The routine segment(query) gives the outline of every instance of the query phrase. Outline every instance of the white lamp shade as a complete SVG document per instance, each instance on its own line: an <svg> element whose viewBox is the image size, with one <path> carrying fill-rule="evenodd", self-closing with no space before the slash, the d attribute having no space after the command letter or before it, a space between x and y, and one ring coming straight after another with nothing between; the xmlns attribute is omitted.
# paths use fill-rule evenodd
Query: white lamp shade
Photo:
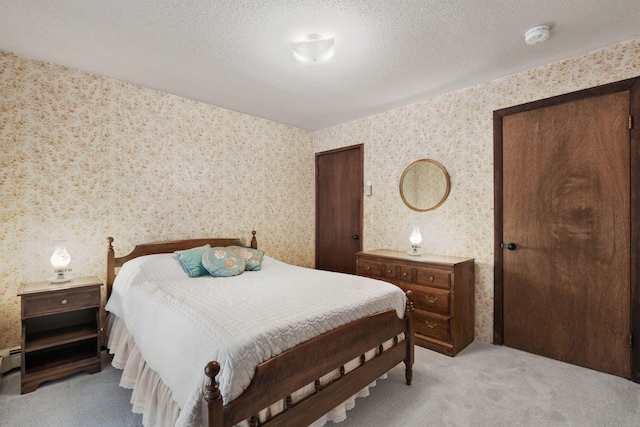
<svg viewBox="0 0 640 427"><path fill-rule="evenodd" d="M412 232L410 236L410 241L412 245L419 245L422 241L422 237L420 231L418 227L415 227Z"/></svg>
<svg viewBox="0 0 640 427"><path fill-rule="evenodd" d="M50 259L50 261L54 269L65 269L69 265L70 261L70 257L63 243L57 242L53 253Z"/></svg>

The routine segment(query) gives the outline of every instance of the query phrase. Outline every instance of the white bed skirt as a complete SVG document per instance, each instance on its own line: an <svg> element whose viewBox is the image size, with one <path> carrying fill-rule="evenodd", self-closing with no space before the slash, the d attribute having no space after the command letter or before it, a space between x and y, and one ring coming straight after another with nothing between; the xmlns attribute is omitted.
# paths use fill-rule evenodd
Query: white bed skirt
<svg viewBox="0 0 640 427"><path fill-rule="evenodd" d="M111 314L108 321L108 351L113 355L112 364L115 368L123 370L119 386L133 390L131 399L132 411L143 415L143 425L147 427L156 426L175 426L180 414L180 409L173 399L171 391L162 381L157 373L150 369L122 320ZM365 397L369 395L369 388L377 385L374 381L312 424L313 427L322 427L328 420L337 423L346 419L346 412L355 406L356 397ZM282 411L284 407L284 401L280 401L259 412L259 417L261 422ZM315 385L312 383L293 394L292 399L294 403L311 394L315 391ZM201 426L201 409L199 405L189 418L186 426ZM326 375L320 379L321 384L325 384L340 375L337 370ZM360 365L359 357L345 365L346 373ZM372 349L364 355L367 361L376 356L376 349ZM392 339L383 345L385 349L393 345ZM248 427L248 420L237 425L244 427ZM387 378L385 374L378 379Z"/></svg>

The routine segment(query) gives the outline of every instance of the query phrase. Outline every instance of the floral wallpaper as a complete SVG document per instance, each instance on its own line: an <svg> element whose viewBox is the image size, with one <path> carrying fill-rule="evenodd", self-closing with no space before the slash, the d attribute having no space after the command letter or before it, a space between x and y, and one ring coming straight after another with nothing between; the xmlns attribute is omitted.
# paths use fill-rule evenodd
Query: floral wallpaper
<svg viewBox="0 0 640 427"><path fill-rule="evenodd" d="M365 197L363 248L407 249L409 235L414 225L421 227L424 247L428 252L475 258L476 267L476 340L492 342L493 314L493 110L633 77L640 76L640 39L488 82L314 133L125 83L0 52L0 192L0 349L20 344L20 300L16 296L21 283L44 280L53 275L49 261L56 239L66 238L73 274L105 276L106 236L113 236L117 254L128 253L136 243L207 236L241 236L249 240L252 228L258 231L259 247L272 256L294 264L312 267L314 262L314 152L363 143L365 152L365 180L372 180L373 194ZM398 187L401 174L412 161L424 158L436 159L446 167L451 177L451 192L444 204L434 211L418 213L403 205Z"/></svg>
<svg viewBox="0 0 640 427"><path fill-rule="evenodd" d="M487 342L493 341L493 262L494 258L493 177L493 111L511 106L625 79L640 76L640 40L635 40L485 83L314 133L315 151L321 151L363 143L365 158L365 180L372 180L372 196L365 197L363 245L365 250L380 248L404 250L409 248L409 236L415 224L420 227L425 251L438 254L475 258L476 339ZM447 200L437 210L421 213L413 211L405 206L399 193L399 181L405 168L414 161L423 158L435 159L447 169L451 178L451 191Z"/></svg>
<svg viewBox="0 0 640 427"><path fill-rule="evenodd" d="M256 230L259 247L270 255L291 263L312 267L314 262L314 163L313 136L311 132L109 79L0 52L0 187L2 202L0 206L0 349L20 345L20 299L16 296L21 283L46 280L54 275L48 259L54 251L54 239L65 238L74 276L95 275L105 279L107 236L113 236L116 254L125 255L138 243L199 237L243 237L249 241L252 230Z"/></svg>

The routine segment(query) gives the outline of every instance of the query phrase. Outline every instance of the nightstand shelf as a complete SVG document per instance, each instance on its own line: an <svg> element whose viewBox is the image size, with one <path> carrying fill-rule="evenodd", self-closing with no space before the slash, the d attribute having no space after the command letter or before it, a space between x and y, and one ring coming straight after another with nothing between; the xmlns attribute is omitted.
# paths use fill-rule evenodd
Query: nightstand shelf
<svg viewBox="0 0 640 427"><path fill-rule="evenodd" d="M21 394L35 390L42 382L62 378L80 371L93 373L101 371L100 344L100 289L102 285L97 276L74 278L71 282L60 284L52 284L48 282L36 282L23 285L20 289L22 315Z"/></svg>
<svg viewBox="0 0 640 427"><path fill-rule="evenodd" d="M89 323L76 326L70 326L58 329L54 331L48 331L31 334L24 352L28 353L56 346L87 340L91 338L97 338L98 336L95 323Z"/></svg>
<svg viewBox="0 0 640 427"><path fill-rule="evenodd" d="M29 353L25 355L28 368L26 370L27 376L38 374L46 373L52 370L62 368L75 372L85 370L84 365L94 366L96 356L95 351L95 343L89 342L76 343L59 346ZM59 377L63 377L71 374L66 374ZM41 382L46 381L50 379L43 379Z"/></svg>

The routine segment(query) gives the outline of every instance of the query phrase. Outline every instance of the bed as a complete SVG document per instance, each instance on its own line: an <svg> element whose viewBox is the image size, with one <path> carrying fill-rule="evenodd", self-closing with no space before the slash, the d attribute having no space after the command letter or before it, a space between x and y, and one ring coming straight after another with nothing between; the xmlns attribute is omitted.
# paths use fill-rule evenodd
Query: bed
<svg viewBox="0 0 640 427"><path fill-rule="evenodd" d="M109 347L114 356L113 365L124 370L121 385L134 389L134 411L143 413L143 423L151 424L190 425L217 427L241 425L304 426L337 420L328 415L338 408L343 412L353 405L356 396L368 394L368 387L399 363L404 362L406 384L411 385L414 352L412 306L410 295L399 294L393 285L367 278L295 267L265 256L261 271L247 271L236 277L190 279L187 275L179 276L175 252L208 245L212 247L244 247L257 250L257 241L253 230L250 244L245 246L239 238L218 238L196 239L137 245L127 256L115 257L112 237L108 238L107 265L107 310L109 314ZM317 297L296 299L295 294L309 292L305 287L317 282L322 284ZM341 312L322 302L334 291L346 309ZM136 407L136 387L147 390L144 399L154 401ZM228 350L218 350L220 339L230 341ZM255 344L248 345L245 336L257 335ZM164 368L162 358L172 360L173 368ZM276 313L289 312L285 325ZM262 334L271 327L272 317L277 333ZM241 322L233 318L238 311L242 311ZM367 295L361 304L356 294ZM244 301L250 310L242 312ZM215 295L208 290L215 287Z"/></svg>

